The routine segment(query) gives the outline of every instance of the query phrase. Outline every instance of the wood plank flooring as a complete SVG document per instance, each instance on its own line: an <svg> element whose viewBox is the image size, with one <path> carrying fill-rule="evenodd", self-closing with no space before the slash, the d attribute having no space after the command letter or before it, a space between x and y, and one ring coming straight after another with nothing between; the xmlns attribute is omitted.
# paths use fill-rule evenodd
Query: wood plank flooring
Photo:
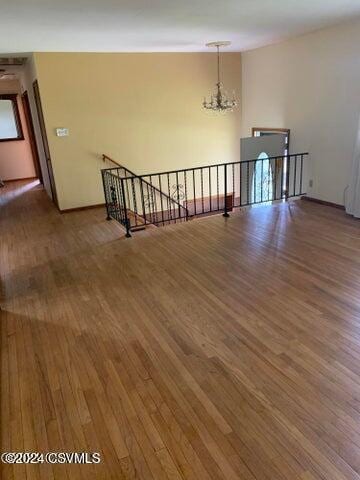
<svg viewBox="0 0 360 480"><path fill-rule="evenodd" d="M136 233L128 240L115 222L106 222L103 208L60 215L40 187L30 182L15 182L0 190L1 410L1 451L101 452L101 464L2 465L2 479L34 479L257 480L360 480L360 223L336 209L301 201L233 213L229 219L218 216Z"/></svg>

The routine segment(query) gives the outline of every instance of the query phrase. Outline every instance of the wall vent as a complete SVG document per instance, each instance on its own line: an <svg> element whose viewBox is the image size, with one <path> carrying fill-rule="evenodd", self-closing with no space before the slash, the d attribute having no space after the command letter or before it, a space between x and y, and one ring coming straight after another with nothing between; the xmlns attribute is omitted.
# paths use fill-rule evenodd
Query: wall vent
<svg viewBox="0 0 360 480"><path fill-rule="evenodd" d="M27 58L25 57L12 57L14 58L8 57L0 57L0 66L20 66L25 64L27 60Z"/></svg>

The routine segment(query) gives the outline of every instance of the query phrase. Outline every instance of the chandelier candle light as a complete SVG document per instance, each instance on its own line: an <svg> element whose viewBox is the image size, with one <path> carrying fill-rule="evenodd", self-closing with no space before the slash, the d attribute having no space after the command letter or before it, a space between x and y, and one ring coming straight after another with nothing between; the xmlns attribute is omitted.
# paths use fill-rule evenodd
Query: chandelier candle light
<svg viewBox="0 0 360 480"><path fill-rule="evenodd" d="M208 102L204 96L203 106L205 109L210 110L217 112L224 112L231 111L237 106L237 102L235 98L235 94L233 91L233 98L229 99L226 92L223 89L223 85L220 78L220 47L230 46L231 42L229 41L218 41L205 44L208 47L217 47L217 66L218 80L216 84L216 92L211 95L210 101Z"/></svg>

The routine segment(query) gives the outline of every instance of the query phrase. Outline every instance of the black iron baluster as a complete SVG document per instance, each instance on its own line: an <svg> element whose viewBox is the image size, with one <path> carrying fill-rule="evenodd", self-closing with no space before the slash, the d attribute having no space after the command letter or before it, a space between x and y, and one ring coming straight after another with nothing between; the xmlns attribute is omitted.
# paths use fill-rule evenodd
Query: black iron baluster
<svg viewBox="0 0 360 480"><path fill-rule="evenodd" d="M123 223L126 227L127 212L125 211L127 207L126 198L125 182L121 182L121 178L118 178L119 189L120 191L119 202L119 204L121 200L122 215ZM124 201L124 197L125 199L125 204ZM124 191L123 189L124 187Z"/></svg>
<svg viewBox="0 0 360 480"><path fill-rule="evenodd" d="M124 213L124 218L126 230L126 234L125 236L129 238L131 237L130 230L130 223L127 212L127 207L125 195L124 183L124 179L121 178L120 180L121 184L121 188L123 197ZM126 180L125 180L126 182L128 181Z"/></svg>
<svg viewBox="0 0 360 480"><path fill-rule="evenodd" d="M227 164L224 164L224 211L223 216L225 217L229 217L229 214L227 208L228 207L227 202Z"/></svg>
<svg viewBox="0 0 360 480"><path fill-rule="evenodd" d="M217 164L216 169L217 186L217 211L219 211L219 167Z"/></svg>
<svg viewBox="0 0 360 480"><path fill-rule="evenodd" d="M172 221L172 209L173 207L171 197L170 180L169 173L167 173L167 177L168 191L169 203L169 209L168 216ZM171 223L170 221L169 223Z"/></svg>
<svg viewBox="0 0 360 480"><path fill-rule="evenodd" d="M176 198L178 205L178 210L179 218L181 218L181 214L180 199L179 188L179 184L178 171L176 171L176 194L177 198Z"/></svg>
<svg viewBox="0 0 360 480"><path fill-rule="evenodd" d="M257 159L254 163L253 161L253 203L256 203L256 197L257 199L256 192L256 180L257 174L256 169L257 171L256 164L258 160Z"/></svg>
<svg viewBox="0 0 360 480"><path fill-rule="evenodd" d="M185 203L184 202L183 205L185 204L186 209L185 213L186 219L187 221L188 217L188 205L187 188L187 172L185 169L184 173L184 177L185 195Z"/></svg>
<svg viewBox="0 0 360 480"><path fill-rule="evenodd" d="M241 208L242 204L242 163L239 163L239 205Z"/></svg>
<svg viewBox="0 0 360 480"><path fill-rule="evenodd" d="M113 201L115 216L118 222L121 223L120 208L118 198L117 186L116 181L116 176L112 174L111 179L112 177L112 193Z"/></svg>
<svg viewBox="0 0 360 480"><path fill-rule="evenodd" d="M150 198L151 212L152 223L154 223L155 224L157 220L156 209L156 198L155 191L153 187L152 180L152 175L149 175L150 191Z"/></svg>
<svg viewBox="0 0 360 480"><path fill-rule="evenodd" d="M121 216L122 216L123 224L126 228L126 223L127 213L125 210L127 209L126 192L126 190L122 191L123 188L126 188L125 183L127 182L122 182L121 179L122 181L121 177L118 177L117 184L118 182L120 192L119 193L119 203L121 203L121 207L122 211ZM125 204L124 201L124 196L125 198Z"/></svg>
<svg viewBox="0 0 360 480"><path fill-rule="evenodd" d="M112 183L111 173L109 173L108 180L108 188L109 206L110 216L114 218L113 216L112 199L111 191Z"/></svg>
<svg viewBox="0 0 360 480"><path fill-rule="evenodd" d="M116 205L116 195L114 192L113 178L113 174L110 174L110 192L111 204L110 202L111 208L111 212L113 217L117 220L118 220L117 216Z"/></svg>
<svg viewBox="0 0 360 480"><path fill-rule="evenodd" d="M151 219L151 223L154 223L155 225L156 219L156 209L155 204L154 189L152 185L151 175L149 176L150 190L150 207L151 213L150 217Z"/></svg>
<svg viewBox="0 0 360 480"><path fill-rule="evenodd" d="M297 168L297 160L298 158L296 154L294 158L293 156L294 162L294 176L293 189L294 187L293 196L297 195L296 194L296 184Z"/></svg>
<svg viewBox="0 0 360 480"><path fill-rule="evenodd" d="M130 199L128 186L128 182L126 180L125 184L126 190L127 204L130 208ZM127 177L127 174L124 175Z"/></svg>
<svg viewBox="0 0 360 480"><path fill-rule="evenodd" d="M249 166L249 162L246 162L247 166L247 205L249 205L250 201L250 195L249 197L250 192L250 188L249 181L250 183L249 172L250 174L249 170L250 168Z"/></svg>
<svg viewBox="0 0 360 480"><path fill-rule="evenodd" d="M234 162L232 165L232 202L234 205L235 201L235 171Z"/></svg>
<svg viewBox="0 0 360 480"><path fill-rule="evenodd" d="M108 189L109 207L110 217L115 218L113 215L112 200L112 194L111 196L112 190L111 192L112 182L111 174L109 171L108 182Z"/></svg>
<svg viewBox="0 0 360 480"><path fill-rule="evenodd" d="M287 200L289 196L290 178L290 155L286 156L286 164L287 168L286 169L286 184L285 199Z"/></svg>
<svg viewBox="0 0 360 480"><path fill-rule="evenodd" d="M112 201L113 209L116 220L121 224L120 209L118 201L118 195L116 181L116 176L113 172L111 175L111 189Z"/></svg>
<svg viewBox="0 0 360 480"><path fill-rule="evenodd" d="M271 160L268 159L267 164L268 168L267 175L267 197L266 201L270 201L270 179L272 179L271 170Z"/></svg>
<svg viewBox="0 0 360 480"><path fill-rule="evenodd" d="M150 174L149 178L149 182L151 186L150 189L150 196L152 208L152 223L154 223L154 225L157 221L157 216L156 209L157 211L156 201L156 197L154 188L152 182L152 177Z"/></svg>
<svg viewBox="0 0 360 480"><path fill-rule="evenodd" d="M109 173L108 180L108 186L109 204L110 215L112 218L113 214L112 203L111 190L112 182L111 173Z"/></svg>
<svg viewBox="0 0 360 480"><path fill-rule="evenodd" d="M178 216L177 213L177 205L176 201L174 201L173 195L170 194L172 199L172 212L174 223L177 223ZM176 176L175 179L171 180L171 182L169 183L176 182ZM177 187L176 190L177 192ZM173 185L174 187L174 184Z"/></svg>
<svg viewBox="0 0 360 480"><path fill-rule="evenodd" d="M208 170L208 174L209 178L208 177L209 183L209 206L210 210L208 211L212 212L212 202L211 193L212 195L211 188L211 165Z"/></svg>
<svg viewBox="0 0 360 480"><path fill-rule="evenodd" d="M273 173L273 185L274 189L273 191L272 200L276 200L277 198L277 168L278 164L277 159L276 157L273 161L274 162Z"/></svg>
<svg viewBox="0 0 360 480"><path fill-rule="evenodd" d="M120 190L121 186L118 175L114 179L115 186L117 194L117 202L119 217L120 218L119 222L124 225L125 225L126 227L124 211L123 213L124 206L122 206L122 202L123 198L122 191Z"/></svg>
<svg viewBox="0 0 360 480"><path fill-rule="evenodd" d="M166 209L167 207L165 218L166 222L169 218L169 196L165 194L166 204ZM164 182L166 183L166 178Z"/></svg>
<svg viewBox="0 0 360 480"><path fill-rule="evenodd" d="M299 194L301 195L303 192L303 155L301 155L301 162L300 179L300 190Z"/></svg>
<svg viewBox="0 0 360 480"><path fill-rule="evenodd" d="M107 175L109 173L103 170L101 171L102 177L103 187L104 191L105 203L107 214L106 220L111 220L111 217L109 211L108 192L108 191L106 183L106 178L105 178Z"/></svg>
<svg viewBox="0 0 360 480"><path fill-rule="evenodd" d="M138 224L138 214L137 207L136 192L134 180L134 177L131 177L131 181L133 200L134 212L135 222L135 226L139 225Z"/></svg>
<svg viewBox="0 0 360 480"><path fill-rule="evenodd" d="M146 193L144 196L145 209L144 215L149 222L153 223L152 199L151 188L151 186L149 190L149 182L144 178L146 177L142 177L143 188L146 187ZM147 197L147 202L146 200Z"/></svg>
<svg viewBox="0 0 360 480"><path fill-rule="evenodd" d="M152 224L151 205L151 201L149 193L149 187L148 183L144 182L143 181L142 177L140 180L141 184L142 199L143 211L143 217L145 217L147 219L149 215L149 220ZM143 195L144 183L147 191L147 201L145 204L145 196ZM147 217L146 208L146 203L147 203L149 214Z"/></svg>
<svg viewBox="0 0 360 480"><path fill-rule="evenodd" d="M196 193L195 176L195 169L192 170L193 174L193 185L194 201L194 215L196 216L197 211L196 210Z"/></svg>
<svg viewBox="0 0 360 480"><path fill-rule="evenodd" d="M140 193L141 197L142 211L143 215L142 216L145 222L145 224L148 223L148 218L146 212L145 202L144 187L143 177L139 177L140 183ZM151 210L149 209L150 214L149 217L150 218L149 222L151 222ZM147 183L145 183L145 184L147 188L147 192L149 192Z"/></svg>
<svg viewBox="0 0 360 480"><path fill-rule="evenodd" d="M204 203L203 186L203 167L200 168L201 176L201 195L202 209L202 213L204 213Z"/></svg>
<svg viewBox="0 0 360 480"><path fill-rule="evenodd" d="M156 222L157 223L161 222L160 221L160 215L158 215L158 198L156 190L153 187L152 192L153 190L153 194L154 210L154 214Z"/></svg>
<svg viewBox="0 0 360 480"><path fill-rule="evenodd" d="M261 184L260 195L261 203L263 200L263 186L264 182L263 175L264 163L264 159L261 159Z"/></svg>
<svg viewBox="0 0 360 480"><path fill-rule="evenodd" d="M281 162L281 192L280 190L281 195L281 199L285 198L284 180L285 174L285 156L281 157L282 161Z"/></svg>
<svg viewBox="0 0 360 480"><path fill-rule="evenodd" d="M160 194L160 200L161 210L162 224L164 227L164 218L163 201L163 194ZM161 177L160 173L158 176L159 188L159 189L162 193Z"/></svg>

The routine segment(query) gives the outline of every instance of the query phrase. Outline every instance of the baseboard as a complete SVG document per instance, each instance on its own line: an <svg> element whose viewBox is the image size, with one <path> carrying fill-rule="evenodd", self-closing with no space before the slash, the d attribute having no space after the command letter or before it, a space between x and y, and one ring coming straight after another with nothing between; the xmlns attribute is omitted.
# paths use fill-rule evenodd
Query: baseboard
<svg viewBox="0 0 360 480"><path fill-rule="evenodd" d="M72 212L86 210L93 209L101 207L105 207L105 203L101 203L101 204L90 205L88 206L78 207L66 209L59 209L60 213L70 213Z"/></svg>
<svg viewBox="0 0 360 480"><path fill-rule="evenodd" d="M307 196L302 196L301 199L307 201L317 203L323 205L328 206L339 209L344 210L345 210L345 207L342 205L331 202L326 201L311 197Z"/></svg>

